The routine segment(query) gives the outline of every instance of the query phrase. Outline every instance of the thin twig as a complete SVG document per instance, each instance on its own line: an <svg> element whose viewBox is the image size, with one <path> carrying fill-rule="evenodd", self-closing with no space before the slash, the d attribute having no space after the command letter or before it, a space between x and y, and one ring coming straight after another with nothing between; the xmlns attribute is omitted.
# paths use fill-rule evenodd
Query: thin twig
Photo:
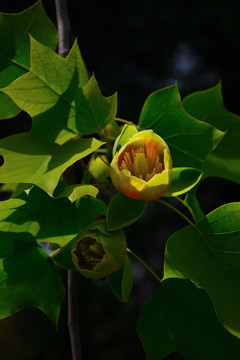
<svg viewBox="0 0 240 360"><path fill-rule="evenodd" d="M194 226L195 224L184 214L179 210L173 206L169 203L161 199L158 199L157 201L168 207L172 210L179 214L182 218L186 220L189 224Z"/></svg>
<svg viewBox="0 0 240 360"><path fill-rule="evenodd" d="M131 250L128 248L127 247L127 252L128 252L133 256L148 270L155 278L160 284L161 282L161 280L159 276L149 267L147 263L146 263L136 254Z"/></svg>

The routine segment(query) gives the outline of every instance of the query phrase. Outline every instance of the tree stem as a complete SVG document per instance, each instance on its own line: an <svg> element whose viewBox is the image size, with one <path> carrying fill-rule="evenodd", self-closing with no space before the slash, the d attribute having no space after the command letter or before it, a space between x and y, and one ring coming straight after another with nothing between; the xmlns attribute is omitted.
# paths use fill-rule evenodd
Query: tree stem
<svg viewBox="0 0 240 360"><path fill-rule="evenodd" d="M57 20L58 36L59 40L58 41L58 54L63 57L67 57L68 54L71 48L72 42L71 30L69 17L68 13L67 2L66 0L55 0L56 16Z"/></svg>
<svg viewBox="0 0 240 360"><path fill-rule="evenodd" d="M72 359L75 360L83 360L80 340L80 333L78 321L79 317L78 316L78 305L79 307L78 300L78 273L70 270L68 272L68 326L70 335L72 354Z"/></svg>
<svg viewBox="0 0 240 360"><path fill-rule="evenodd" d="M81 346L79 325L78 308L79 305L78 300L78 273L68 270L68 325L70 336L72 355L72 360L83 360ZM70 51L72 45L73 39L72 39L70 23L67 5L67 0L55 0L56 15L58 31L58 54L62 57L67 57Z"/></svg>

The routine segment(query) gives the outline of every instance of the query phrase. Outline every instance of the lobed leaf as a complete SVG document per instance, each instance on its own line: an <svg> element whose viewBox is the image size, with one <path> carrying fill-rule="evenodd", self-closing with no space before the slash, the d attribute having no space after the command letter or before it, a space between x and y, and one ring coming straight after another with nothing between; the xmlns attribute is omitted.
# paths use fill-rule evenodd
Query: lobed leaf
<svg viewBox="0 0 240 360"><path fill-rule="evenodd" d="M226 329L237 337L240 337L240 314L239 310L240 298L240 203L230 203L222 206L212 212L193 226L186 227L172 235L168 240L166 248L164 270L164 279L177 277L185 279L190 279L196 283L205 290L210 297L214 304L218 318Z"/></svg>
<svg viewBox="0 0 240 360"><path fill-rule="evenodd" d="M46 254L44 250L40 248L33 237L28 233L13 233L0 231L0 257L4 259L0 263L0 318L6 317L23 308L31 306L37 307L41 310L57 325L61 305L64 295L64 287L59 274L51 258Z"/></svg>
<svg viewBox="0 0 240 360"><path fill-rule="evenodd" d="M176 279L170 279L162 281L160 288L144 308L139 318L137 327L139 336L143 344L147 360L158 360L163 359L172 352L176 352L180 353L190 360L212 360L225 359L234 360L240 357L240 341L226 331L221 325L216 316L213 305L209 298L203 290L197 287L191 281Z"/></svg>
<svg viewBox="0 0 240 360"><path fill-rule="evenodd" d="M224 133L212 126L196 119L189 115L184 109L182 105L177 85L175 85L156 91L149 96L144 104L140 115L139 126L144 129L150 128L164 139L169 146L173 161L173 167L191 167L199 169L202 169L203 164L206 157L218 144L223 137Z"/></svg>
<svg viewBox="0 0 240 360"><path fill-rule="evenodd" d="M62 58L51 49L41 44L31 37L30 41L31 49L31 71L19 78L3 90L6 94L10 96L16 104L33 118L33 126L31 132L35 134L43 136L48 140L62 144L79 132L83 134L90 134L99 132L110 122L114 119L116 112L116 95L106 98L101 93L94 75L88 82L88 77L76 40L67 58Z"/></svg>
<svg viewBox="0 0 240 360"><path fill-rule="evenodd" d="M37 241L56 243L60 246L63 246L76 236L80 231L84 225L81 214L74 204L71 204L67 198L63 198L55 199L49 196L44 191L34 186L27 195L24 191L19 197L0 202L0 231L21 233L19 232L28 232L32 234Z"/></svg>
<svg viewBox="0 0 240 360"><path fill-rule="evenodd" d="M183 102L183 105L186 111L193 116L214 126L222 131L227 132L218 147L208 155L204 167L204 176L216 176L226 178L240 184L240 117L228 111L224 106L221 89L221 82L215 86L206 90L197 92L186 97Z"/></svg>
<svg viewBox="0 0 240 360"><path fill-rule="evenodd" d="M61 146L55 143L48 142L33 134L29 133L23 133L21 134L13 135L0 140L0 155L2 155L4 159L4 163L0 169L0 182L5 183L25 183L34 184L40 187L50 195L52 195L62 173L71 165L77 161L85 157L104 144L94 138L81 138L67 143Z"/></svg>
<svg viewBox="0 0 240 360"><path fill-rule="evenodd" d="M51 21L46 14L41 1L39 1L26 10L18 14L14 14L0 13L0 43L1 47L0 56L0 70L1 74L0 79L0 87L2 88L8 85L13 81L30 70L29 35L30 34L38 41L54 50L57 44L57 31L54 24ZM20 112L20 108L12 101L6 93L0 91L0 119L4 119L12 117L16 115Z"/></svg>

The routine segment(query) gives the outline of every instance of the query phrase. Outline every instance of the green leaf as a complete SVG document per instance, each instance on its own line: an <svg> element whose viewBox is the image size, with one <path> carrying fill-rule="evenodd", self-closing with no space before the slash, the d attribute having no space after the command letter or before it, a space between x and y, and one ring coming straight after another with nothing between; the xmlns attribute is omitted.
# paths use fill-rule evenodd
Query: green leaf
<svg viewBox="0 0 240 360"><path fill-rule="evenodd" d="M96 198L97 195L99 191L98 190L95 186L91 185L70 185L66 187L65 188L62 193L57 196L57 198L60 198L67 197L72 203L84 196L90 196Z"/></svg>
<svg viewBox="0 0 240 360"><path fill-rule="evenodd" d="M128 226L136 221L141 217L144 212L148 202L141 200L136 200L128 197L118 192L115 197L111 201L108 207L107 214L107 221L108 227L110 231L119 229Z"/></svg>
<svg viewBox="0 0 240 360"><path fill-rule="evenodd" d="M104 97L101 93L96 80L93 75L87 84L87 85L77 90L76 110L77 128L80 133L87 135L101 132L101 130L115 118L117 109L117 93L109 97Z"/></svg>
<svg viewBox="0 0 240 360"><path fill-rule="evenodd" d="M147 360L158 360L163 359L172 352L176 352L180 353L190 360L216 360L223 359L234 360L240 358L240 341L230 334L222 327L217 318L212 303L204 291L198 288L189 281L177 279L170 279L162 282L162 286L155 294L143 310L138 321L138 334L143 344Z"/></svg>
<svg viewBox="0 0 240 360"><path fill-rule="evenodd" d="M187 112L201 120L214 126L222 131L226 132L224 137L216 149L208 155L204 167L205 176L216 176L228 179L240 184L240 117L228 111L224 106L221 89L221 82L215 86L206 90L197 92L186 97L183 102L183 105Z"/></svg>
<svg viewBox="0 0 240 360"><path fill-rule="evenodd" d="M96 216L106 218L107 208L104 202L98 199L84 197L76 201L76 206L80 214L81 218L81 227L83 228L87 227L90 223L96 220Z"/></svg>
<svg viewBox="0 0 240 360"><path fill-rule="evenodd" d="M196 187L192 189L186 194L184 201L189 207L191 213L195 221L200 221L205 215L201 208L197 198L196 193L197 188Z"/></svg>
<svg viewBox="0 0 240 360"><path fill-rule="evenodd" d="M58 265L67 270L76 271L76 267L74 265L72 260L72 256L71 252L73 244L75 240L74 238L72 241L71 241L58 251L56 251L56 254L52 256L54 260Z"/></svg>
<svg viewBox="0 0 240 360"><path fill-rule="evenodd" d="M64 287L60 276L51 258L46 254L44 250L40 248L32 236L27 233L22 233L0 232L0 254L4 259L0 263L0 318L6 317L23 308L31 306L37 307L41 310L57 325L61 305L64 295ZM1 252L4 247L4 253Z"/></svg>
<svg viewBox="0 0 240 360"><path fill-rule="evenodd" d="M224 135L221 131L208 124L199 121L186 113L182 105L177 85L176 85L159 90L151 94L147 99L143 107L140 117L139 124L141 128L145 129L150 128L164 139L169 146L173 161L173 167L191 167L201 169L205 158L217 145Z"/></svg>
<svg viewBox="0 0 240 360"><path fill-rule="evenodd" d="M240 298L240 203L230 203L222 206L216 209L195 225L187 227L173 234L168 240L165 253L164 278L179 277L179 278L190 279L196 283L207 292L214 304L219 319L227 330L236 336L240 338L240 314L239 310Z"/></svg>
<svg viewBox="0 0 240 360"><path fill-rule="evenodd" d="M0 153L4 159L4 163L0 171L0 182L5 183L27 183L37 185L50 195L52 195L61 175L69 166L93 152L104 144L94 138L81 138L67 143L61 146L57 144L46 141L30 133L23 133L21 134L13 135L0 140Z"/></svg>
<svg viewBox="0 0 240 360"><path fill-rule="evenodd" d="M130 137L131 137L136 133L138 132L137 128L135 126L129 125L124 125L121 132L115 141L113 149L113 156L115 155L116 151L118 151L122 146L126 144Z"/></svg>
<svg viewBox="0 0 240 360"><path fill-rule="evenodd" d="M44 135L46 139L62 144L71 138L75 133L90 134L100 132L115 116L117 104L116 101L116 95L106 98L102 95L94 76L88 81L87 75L76 40L68 57L63 59L51 49L39 43L33 38L31 38L31 68L30 72L22 76L7 87L2 90L11 97L16 104L33 118L33 126L31 131L36 134Z"/></svg>
<svg viewBox="0 0 240 360"><path fill-rule="evenodd" d="M180 167L178 168L173 168L173 175L171 183L167 191L164 195L164 196L169 197L174 196L178 196L187 192L193 188L200 180L202 176L202 172L198 169L190 168Z"/></svg>
<svg viewBox="0 0 240 360"><path fill-rule="evenodd" d="M46 45L54 50L57 44L57 32L55 26L47 16L40 0L36 4L24 11L18 14L12 14L0 13L0 42L1 46L0 57L0 70L1 74L0 79L0 87L3 88L22 75L29 71L30 66L29 47L29 34L30 34L41 43ZM2 92L0 92L0 119L9 118L16 115L20 110L8 96Z"/></svg>
<svg viewBox="0 0 240 360"><path fill-rule="evenodd" d="M132 289L133 281L133 277L131 261L127 255L126 258L124 265L118 270L111 274L107 277L109 287L110 287L113 293L117 298L119 300L126 303L129 299Z"/></svg>
<svg viewBox="0 0 240 360"><path fill-rule="evenodd" d="M0 231L21 232L29 232L39 241L44 241L58 244L59 246L63 246L75 237L82 229L85 225L85 217L82 218L81 214L74 204L71 204L67 198L54 199L37 187L33 187L28 194L22 193L20 197L0 202Z"/></svg>

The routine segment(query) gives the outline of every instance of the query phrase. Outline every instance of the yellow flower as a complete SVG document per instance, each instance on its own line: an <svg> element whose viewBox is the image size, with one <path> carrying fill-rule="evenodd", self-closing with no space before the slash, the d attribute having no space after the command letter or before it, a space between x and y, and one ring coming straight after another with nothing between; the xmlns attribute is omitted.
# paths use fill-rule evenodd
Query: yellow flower
<svg viewBox="0 0 240 360"><path fill-rule="evenodd" d="M169 149L165 141L151 130L144 130L133 135L123 147L114 155L110 168L110 173L112 182L116 189L131 198L149 201L158 199L166 192L170 184L172 176L172 161Z"/></svg>

